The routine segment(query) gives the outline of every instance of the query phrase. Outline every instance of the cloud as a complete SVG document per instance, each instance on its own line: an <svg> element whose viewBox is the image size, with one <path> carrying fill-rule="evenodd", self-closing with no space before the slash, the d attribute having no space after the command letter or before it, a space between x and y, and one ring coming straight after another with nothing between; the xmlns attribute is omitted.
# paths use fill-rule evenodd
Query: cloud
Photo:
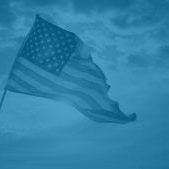
<svg viewBox="0 0 169 169"><path fill-rule="evenodd" d="M142 1L138 0L135 4L131 6L128 10L121 13L114 19L112 19L113 24L114 24L120 28L125 29L133 28L146 27L151 27L166 20L168 18L169 14L168 15L169 6L169 2L165 1L160 1L154 0L156 1L149 0L145 1L147 0Z"/></svg>
<svg viewBox="0 0 169 169"><path fill-rule="evenodd" d="M52 4L52 5L57 4L57 5L61 5L65 6L67 4L71 3L74 7L76 11L81 12L85 12L85 13L90 11L97 10L102 11L115 9L118 10L124 9L123 10L131 6L136 0L117 0L119 1L113 0L98 0L100 1L94 0L90 1L90 0L55 0L22 0L18 0L24 4L31 6L43 6L47 5L48 6ZM15 0L14 0L14 1L18 2Z"/></svg>
<svg viewBox="0 0 169 169"><path fill-rule="evenodd" d="M54 5L55 4L59 6L60 5L64 5L68 3L68 0L13 0L13 1L22 3L23 4L26 6L33 7L37 7L50 6L51 4Z"/></svg>
<svg viewBox="0 0 169 169"><path fill-rule="evenodd" d="M76 12L85 13L89 12L90 11L103 11L115 9L123 9L127 8L131 5L134 0L121 0L117 1L113 0L114 1L110 0L102 1L104 0L99 1L95 0L92 1L88 0L70 0L72 1L64 0L56 0L58 1L52 0L7 0L5 1L1 0L0 3L1 3L0 10L1 15L0 16L0 24L6 27L7 27L11 26L16 19L16 13L19 11L16 11L15 4L22 4L22 8L28 8L28 7L33 9L38 8L48 7L51 5L61 8L59 7L64 7L70 4L72 4L72 5Z"/></svg>
<svg viewBox="0 0 169 169"><path fill-rule="evenodd" d="M124 10L128 8L132 5L135 0L117 0L119 1L115 0L91 0L93 1L89 0L74 0L73 2L75 9L79 12L88 12L93 10L102 11L115 9L116 10Z"/></svg>
<svg viewBox="0 0 169 169"><path fill-rule="evenodd" d="M51 20L55 23L62 26L66 29L73 31L92 47L92 52L100 59L104 59L109 60L109 64L120 64L117 62L122 62L127 58L128 59L127 64L136 67L143 68L152 63L151 59L146 59L147 55L150 58L158 51L163 39L169 34L166 28L166 17L168 16L167 11L169 5L167 1L162 2L147 0L148 1L132 0L127 1L123 0L117 1L113 0L99 1L94 0L90 2L81 0L81 1L74 0L70 1L65 0L64 4L67 9L63 11L62 1L47 0L25 1L8 0L3 3L8 5L10 10L13 11L15 6L15 20L13 20L13 30L4 33L0 31L2 42L3 44L4 38L9 41L11 37L13 38L12 42L17 43L22 41L23 37L30 28L32 24L34 15L38 11L50 16ZM95 11L95 13L88 14L87 11ZM71 7L67 4L71 2ZM159 40L161 36L161 42ZM165 29L165 36L164 34Z"/></svg>
<svg viewBox="0 0 169 169"><path fill-rule="evenodd" d="M127 66L129 67L136 68L144 68L149 66L150 65L150 61L148 56L144 56L140 54L136 55L138 54L132 54L128 56Z"/></svg>
<svg viewBox="0 0 169 169"><path fill-rule="evenodd" d="M156 72L160 70L167 71L169 70L169 46L167 45L162 45L158 47L157 46L156 53L152 54L148 54L147 52L138 53L134 54L134 53L128 56L127 57L127 62L126 64L128 68L137 68L141 69L150 68L154 69L155 73Z"/></svg>
<svg viewBox="0 0 169 169"><path fill-rule="evenodd" d="M6 1L0 0L0 25L4 27L11 26L11 25L15 19L15 16L12 10L11 11L10 0L4 0Z"/></svg>
<svg viewBox="0 0 169 169"><path fill-rule="evenodd" d="M58 1L52 0L4 0L0 0L0 26L7 27L11 27L13 23L14 23L17 18L16 13L18 12L15 5L18 4L22 4L22 8L26 8L28 7L32 8L39 7L48 6L52 4L63 5L69 1L65 0L56 0Z"/></svg>
<svg viewBox="0 0 169 169"><path fill-rule="evenodd" d="M169 69L169 46L167 45L162 46L160 47L158 52L156 56L156 59L154 64L156 68L165 69L169 70L167 69Z"/></svg>
<svg viewBox="0 0 169 169"><path fill-rule="evenodd" d="M20 0L20 1L26 3L24 4L36 5L40 6L52 4L56 3L60 3L66 0L61 1L63 0L23 0L25 1Z"/></svg>

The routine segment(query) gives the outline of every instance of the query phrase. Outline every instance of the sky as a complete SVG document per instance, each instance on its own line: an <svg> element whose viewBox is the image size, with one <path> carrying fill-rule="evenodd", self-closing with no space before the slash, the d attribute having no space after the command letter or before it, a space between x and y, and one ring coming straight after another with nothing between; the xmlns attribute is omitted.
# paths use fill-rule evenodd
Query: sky
<svg viewBox="0 0 169 169"><path fill-rule="evenodd" d="M15 146L19 149L15 159L16 168L31 165L40 166L44 158L51 157L49 161L43 162L43 166L49 167L49 163L52 163L53 167L68 168L64 162L65 160L70 168L77 168L82 165L85 168L103 168L108 169L113 167L116 169L165 169L169 168L167 161L169 155L167 142L168 138L167 133L169 129L168 121L169 103L169 24L169 0L78 0L0 0L0 91L2 92L12 64L25 37L34 22L35 16L38 12L44 18L53 23L75 33L89 46L93 59L101 68L107 77L107 81L111 86L109 96L113 99L118 101L123 111L127 113L137 112L138 117L137 121L131 124L124 125L110 124L98 124L89 120L73 108L62 103L58 103L44 99L37 98L13 93L8 93L0 115L0 130L5 141L2 143L7 147L12 147L13 144L8 143L8 134L23 136L25 140L17 142ZM0 156L3 157L3 161L0 165L4 165L13 158L11 150L4 148ZM33 162L33 156L29 155L33 152L32 144L36 145L45 155L40 158L37 152L35 160ZM25 163L18 165L17 161L23 152L25 153L24 157L29 159L31 163ZM60 162L51 161L55 156ZM77 158L78 163L75 162L73 155ZM63 153L57 153L57 149ZM40 139L42 144L38 145ZM56 109L61 111L56 113ZM30 146L30 150L25 148Z"/></svg>

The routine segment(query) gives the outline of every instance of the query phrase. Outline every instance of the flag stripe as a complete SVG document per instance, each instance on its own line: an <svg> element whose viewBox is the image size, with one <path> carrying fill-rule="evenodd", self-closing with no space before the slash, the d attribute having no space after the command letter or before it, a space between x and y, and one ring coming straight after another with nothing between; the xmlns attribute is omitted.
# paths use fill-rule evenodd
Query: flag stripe
<svg viewBox="0 0 169 169"><path fill-rule="evenodd" d="M85 65L80 63L80 62L70 60L69 65L73 67L73 68L81 71L89 74L97 77L101 79L102 80L103 80L102 76L98 73L96 73L98 72L94 70L88 66Z"/></svg>
<svg viewBox="0 0 169 169"><path fill-rule="evenodd" d="M48 72L48 76L49 78L49 74L51 76L49 79L55 83L57 82L57 84L63 84L61 85L65 86L70 89L77 89L81 90L85 89L89 90L89 89L95 92L100 93L98 94L103 95L103 93L98 89L100 89L99 86L95 85L96 86L92 86L93 84L89 82L88 83L89 84L85 84L88 82L82 80L80 83L80 80L77 84L77 80L78 80L80 79L76 79L76 78L69 75L65 73L64 72L61 76L57 77L59 76L54 76L55 79L53 79L53 75L50 74ZM33 76L37 73L37 69L39 69L38 72L40 72L40 75L44 75L39 68L35 66L36 68L36 70L32 70L27 67L21 63L16 63L17 67L19 67L20 71L22 71L26 73L31 73L31 76Z"/></svg>
<svg viewBox="0 0 169 169"><path fill-rule="evenodd" d="M94 82L100 85L105 91L106 86L102 79L99 78L88 73L89 72L84 72L80 70L75 69L73 66L69 65L69 63L67 63L63 69L62 72L64 72L68 74L70 74L78 78L82 78L89 81Z"/></svg>
<svg viewBox="0 0 169 169"><path fill-rule="evenodd" d="M82 78L78 78L70 75L64 72L62 72L60 76L56 79L60 80L58 81L63 80L62 83L64 80L65 85L67 85L73 88L74 87L79 88L83 87L84 88L90 88L90 89L99 93L103 95L107 94L106 93L105 88L103 89L99 84L86 80ZM16 65L18 67L21 69L25 69L26 68L23 64L22 66L23 63L17 62ZM68 82L70 83L67 83Z"/></svg>
<svg viewBox="0 0 169 169"><path fill-rule="evenodd" d="M26 93L29 93L31 91L26 88L20 85L14 80L12 79L14 78L16 78L12 76L12 77L9 82L7 86L8 89L10 90L10 89L14 91L22 91Z"/></svg>
<svg viewBox="0 0 169 169"><path fill-rule="evenodd" d="M20 62L23 66L25 66L26 71L25 69L24 73L28 75L29 73L36 81L38 77L40 82L41 79L41 83L48 85L61 85L60 88L64 87L66 89L70 90L74 92L80 92L92 98L93 98L93 100L97 101L98 105L102 106L104 108L102 109L112 110L112 108L109 103L108 101L109 99L105 96L100 93L94 91L89 89L90 88L80 88L80 86L78 87L73 83L65 81L64 80L60 78L61 74L59 77L51 74L36 66L28 61L24 59L21 59L22 63ZM23 71L21 68L19 69L16 70L18 71ZM29 69L30 67L31 69L31 70ZM14 71L15 73L15 70ZM81 92L82 91L84 92Z"/></svg>
<svg viewBox="0 0 169 169"><path fill-rule="evenodd" d="M101 94L105 94L100 87L100 86L94 83L87 81L83 79L78 78L71 76L66 73L63 72L61 76L57 77L56 75L55 79L56 77L58 81L62 82L62 85L64 82L65 87L67 84L68 88L80 88L81 90L82 86L84 88L90 88L90 89L95 91ZM28 68L22 63L17 62L16 65L21 71L26 72L32 71L32 70ZM36 72L32 72L30 73L34 73Z"/></svg>
<svg viewBox="0 0 169 169"><path fill-rule="evenodd" d="M41 93L44 98L44 96L48 97L56 99L56 98L61 100L62 97L62 99L69 98L67 99L72 101L71 102L73 101L73 105L80 108L79 105L79 96L73 98L72 95L69 97L68 96L68 94L63 94L65 95L59 94L57 92L57 95L53 95L53 90L49 88L48 88L46 92L39 90L31 85L24 81L16 75L14 73L11 80L12 89L16 91L22 89L24 93L32 93L32 95L36 95L36 93ZM92 111L92 114L97 114L96 118L98 115L102 116L101 120L104 116L104 120L107 119L107 120L109 119L110 121L110 117L113 118L118 119L122 119L125 117L118 115L120 114L111 114L113 113L108 111L102 110L101 111L98 109L93 109L97 107L91 108L90 106L89 108L84 102L83 100L80 105L81 105L81 108L82 109L83 109L90 115ZM82 107L86 107L84 108L82 108ZM93 116L95 117L96 116L92 115ZM17 87L17 89L15 88ZM83 105L85 104L85 106ZM88 108L87 110L87 106ZM89 111L91 112L88 112Z"/></svg>
<svg viewBox="0 0 169 169"><path fill-rule="evenodd" d="M77 107L79 105L84 109L90 111L90 113L95 114L103 115L103 116L115 119L127 120L128 118L128 117L121 113L116 114L106 110L101 109L101 107L96 107L99 105L94 105L93 103L95 102L91 101L92 103L91 105L89 101L89 100L86 101L86 99L84 101L84 95L82 98L81 95L77 95L77 94L72 97L72 93L62 92L64 91L57 90L57 94L55 93L54 95L54 90L48 87L42 85L37 82L33 82L32 79L28 78L23 80L23 76L22 75L22 80L16 73L12 75L13 84L15 85L13 88L17 87L16 86L16 82L18 86L20 86L25 89L29 89L26 92L31 93L34 95L36 95L36 93L42 93L42 96L45 96L54 99L64 100L67 99L66 101L67 101ZM30 81L31 79L31 85L25 81ZM33 84L38 87L37 88L33 86L32 85ZM36 88L44 89L42 90L40 90ZM25 90L22 91L24 92L26 91ZM47 94L48 93L50 94Z"/></svg>
<svg viewBox="0 0 169 169"><path fill-rule="evenodd" d="M81 65L83 69L84 67L84 70L89 70L89 74L91 69L92 72L96 72L94 73L92 73L94 74L92 75L97 74L96 76L100 77L102 80L102 81L106 82L106 78L102 70L91 60L89 60L91 61L87 60L83 59L85 60L80 60L79 58L79 60L76 58L71 58L69 62L70 64L71 62L73 66L74 65L76 68L77 69L81 70Z"/></svg>
<svg viewBox="0 0 169 169"><path fill-rule="evenodd" d="M33 92L37 92L37 88L34 86L28 83L19 77L16 72L12 72L12 75L11 80L16 83L23 88L28 90L29 91ZM44 90L42 90L43 92L46 88L44 89L45 88L41 88Z"/></svg>
<svg viewBox="0 0 169 169"><path fill-rule="evenodd" d="M104 95L106 94L106 91L99 85L95 83L82 78L78 78L64 72L62 72L60 78L62 78L62 79L67 81L72 82L77 85L84 88L88 88L101 94Z"/></svg>
<svg viewBox="0 0 169 169"><path fill-rule="evenodd" d="M77 82L78 84L78 80L79 82L82 78L82 80L87 82L88 83L92 83L98 86L103 93L103 94L107 93L108 89L109 89L109 85L108 85L105 83L100 79L96 77L91 75L92 74L89 74L86 72L76 69L68 63L63 69L62 72L61 76L64 72L65 73L70 76L77 79L76 83Z"/></svg>
<svg viewBox="0 0 169 169"><path fill-rule="evenodd" d="M73 107L74 105L76 109L80 111L87 116L95 121L100 122L112 122L121 123L123 122L121 118L117 117L116 116L115 120L111 113L107 113L98 111L98 109L96 110L87 108L88 105L86 105L84 106L85 103L83 102L84 101L80 102L79 97L70 96L71 102L73 98ZM49 98L56 99L56 96L53 97L53 94L47 93L45 93L39 90L34 88L30 85L26 83L15 75L14 75L12 79L10 80L10 84L8 85L8 89L10 89L12 91L21 93L34 95L37 96L45 97ZM67 93L66 95L60 96L57 97L58 101L64 98L65 101L65 98L69 98L68 97ZM80 106L80 105L84 105L81 107ZM86 108L81 108L83 107L85 107ZM120 120L117 119L119 118ZM29 87L29 91L28 89ZM38 91L38 95L37 93ZM79 104L80 103L82 104Z"/></svg>
<svg viewBox="0 0 169 169"><path fill-rule="evenodd" d="M89 73L91 72L95 72L97 74L96 77L100 78L102 86L103 86L105 94L106 93L107 93L110 88L110 84L109 86L106 81L107 81L105 76L101 69L92 61L88 61L84 60L82 61L77 59L71 58L69 61L68 66L71 66L71 68L75 68L77 71L82 72L87 73L94 76L96 75L93 73ZM83 67L82 71L81 71L81 67ZM84 78L83 75L82 77Z"/></svg>
<svg viewBox="0 0 169 169"><path fill-rule="evenodd" d="M36 92L38 94L42 93L42 96L43 96L45 95L43 93L49 93L49 95L46 95L48 97L49 96L49 98L54 99L59 97L61 99L59 100L67 99L67 101L70 100L76 102L81 104L79 105L83 105L83 106L88 108L91 109L92 105L88 104L87 104L83 101L84 99L82 100L80 95L76 94L77 95L72 95L72 93L62 92L64 91L58 91L54 93L54 92L55 91L50 88L46 88L46 91L44 92L44 90L41 90L44 86L40 84L37 84L39 83L31 80L31 83L30 85L26 80L20 79L22 78L15 74L14 74L12 78L12 80L23 88L29 89L29 91L31 94L35 94L36 96ZM33 86L33 85L34 83L34 86L36 82L36 87ZM32 81L33 83L32 85Z"/></svg>
<svg viewBox="0 0 169 169"><path fill-rule="evenodd" d="M87 87L87 86L92 89L96 90L100 92L104 92L102 94L106 93L107 91L106 87L107 87L100 79L96 78L95 77L90 75L85 77L84 77L82 72L78 71L71 70L74 69L69 67L71 69L67 70L66 69L62 70L61 75L59 77L55 75L51 75L53 74L47 72L42 69L41 68L41 72L43 70L43 74L45 74L51 78L51 79L55 78L55 81L58 80L60 84L61 82L65 84L67 82L65 81L72 82L73 82L73 85L76 86ZM23 58L18 58L17 63L15 64L19 63L25 66L26 67L31 68L33 67L35 72L36 72L37 66L33 64L27 60ZM72 80L71 81L66 78L63 78L62 75L69 76L71 78L72 76ZM72 84L68 84L66 85L70 85ZM66 65L65 67L67 67ZM63 81L60 81L61 80Z"/></svg>
<svg viewBox="0 0 169 169"><path fill-rule="evenodd" d="M77 77L79 78L83 77L85 79L89 79L89 81L92 81L99 84L100 85L102 85L105 89L105 85L101 79L88 73L89 72L86 72L79 70L76 69L68 63L67 62L67 66L66 64L62 71Z"/></svg>
<svg viewBox="0 0 169 169"><path fill-rule="evenodd" d="M94 110L85 109L79 108L81 107L76 106L77 109L85 115L91 119L97 122L107 122L120 123L124 124L130 121L130 120L126 115L125 118L118 117L114 117L113 114L109 115L108 114L104 112L104 113L99 112L101 111L96 110L92 109Z"/></svg>
<svg viewBox="0 0 169 169"><path fill-rule="evenodd" d="M47 79L39 76L39 75L34 74L33 76L31 73L31 76L22 72L17 70L18 71L14 71L14 75L17 76L21 83L20 84L24 83L23 82L28 84L45 92L53 93L54 95L59 94L59 95L63 93L66 94L75 95L82 99L88 104L90 105L90 108L93 107L97 108L96 107L100 108L99 104L95 103L97 102L89 96L79 91L74 91L66 88L57 84L55 84L51 82Z"/></svg>
<svg viewBox="0 0 169 169"><path fill-rule="evenodd" d="M44 97L50 98L53 99L57 100L56 99L60 100L60 97L57 97L57 96L50 93L46 93L40 90L39 90L26 82L21 79L15 75L13 73L12 79L11 77L10 82L7 86L7 89L11 91L15 91L15 92L27 94L35 96Z"/></svg>
<svg viewBox="0 0 169 169"><path fill-rule="evenodd" d="M13 73L17 75L22 79L31 84L35 84L33 85L34 87L39 86L37 87L42 89L42 91L50 92L48 90L49 88L54 90L57 92L62 92L67 93L76 94L87 102L91 103L92 106L93 104L95 108L98 107L105 109L109 109L109 104L107 104L106 100L102 96L97 93L93 91L93 92L89 90L83 90L83 93L81 89L75 89L67 88L67 86L61 85L59 83L55 83L55 81L51 81L48 79L28 69L27 68L25 72L24 73L22 69L18 69L20 70L15 70Z"/></svg>

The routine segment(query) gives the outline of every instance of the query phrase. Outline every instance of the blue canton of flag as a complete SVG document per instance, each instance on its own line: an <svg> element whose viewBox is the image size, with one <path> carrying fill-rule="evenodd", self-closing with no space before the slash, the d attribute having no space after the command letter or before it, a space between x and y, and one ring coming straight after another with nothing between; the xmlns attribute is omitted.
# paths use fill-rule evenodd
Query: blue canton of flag
<svg viewBox="0 0 169 169"><path fill-rule="evenodd" d="M44 20L37 15L37 17L33 27L29 35L27 40L24 45L23 48L19 54L19 57L22 57L26 59L35 64L43 69L55 74L58 74L62 69L75 49L76 45L76 36L72 33L62 29Z"/></svg>
<svg viewBox="0 0 169 169"><path fill-rule="evenodd" d="M106 83L106 79L103 72L101 70L93 61L88 49L80 39L73 33L65 30L55 25L50 23L42 18L37 16L31 30L28 34L19 52L9 77L6 87L6 89L15 92L48 98L56 100L61 100L70 104L85 115L91 119L98 122L125 123L136 120L136 114L126 115L120 110L117 102L110 99L107 95L110 86Z"/></svg>

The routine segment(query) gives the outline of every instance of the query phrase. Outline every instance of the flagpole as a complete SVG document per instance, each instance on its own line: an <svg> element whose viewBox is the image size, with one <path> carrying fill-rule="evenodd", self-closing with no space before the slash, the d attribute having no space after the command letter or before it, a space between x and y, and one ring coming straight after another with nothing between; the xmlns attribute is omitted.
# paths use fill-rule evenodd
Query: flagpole
<svg viewBox="0 0 169 169"><path fill-rule="evenodd" d="M1 110L5 97L7 93L7 89L5 88L3 92L3 93L0 103L0 110Z"/></svg>

